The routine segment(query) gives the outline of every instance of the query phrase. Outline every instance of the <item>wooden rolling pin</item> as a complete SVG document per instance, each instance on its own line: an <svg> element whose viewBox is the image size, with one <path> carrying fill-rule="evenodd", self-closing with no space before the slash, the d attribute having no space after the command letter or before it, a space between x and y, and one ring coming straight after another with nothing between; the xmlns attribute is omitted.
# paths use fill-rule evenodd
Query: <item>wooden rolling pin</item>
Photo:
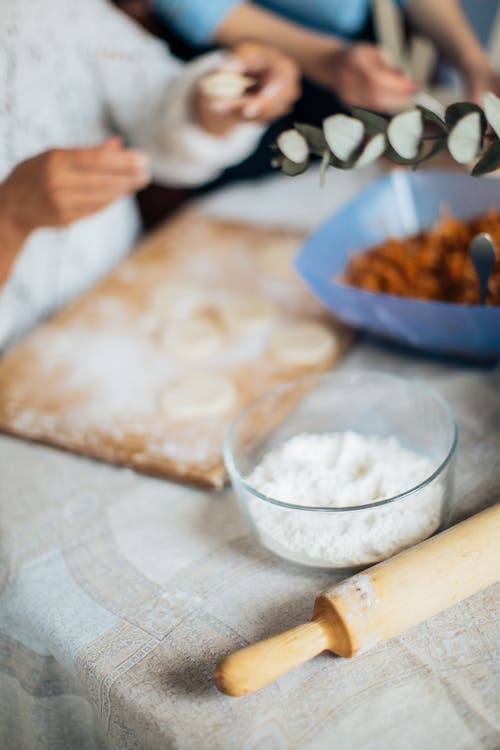
<svg viewBox="0 0 500 750"><path fill-rule="evenodd" d="M350 657L406 630L486 587L500 579L500 502L473 517L342 582L316 597L312 621L231 654L218 665L215 674L216 685L223 692L233 696L240 696L254 692L300 664L327 650L344 657Z"/></svg>

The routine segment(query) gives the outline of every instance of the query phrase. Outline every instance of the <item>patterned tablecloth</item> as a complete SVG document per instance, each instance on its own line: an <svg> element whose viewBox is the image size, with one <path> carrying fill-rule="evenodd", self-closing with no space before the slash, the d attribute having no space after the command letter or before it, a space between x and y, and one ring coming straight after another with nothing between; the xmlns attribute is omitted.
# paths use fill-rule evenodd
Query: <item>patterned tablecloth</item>
<svg viewBox="0 0 500 750"><path fill-rule="evenodd" d="M86 750L90 748L212 750L423 750L494 750L500 746L500 587L492 587L369 653L348 661L325 654L251 697L233 700L218 693L210 679L215 662L232 649L308 619L315 594L340 576L293 567L260 548L248 532L231 499L231 492L212 494L153 479L10 438L0 436L0 747L4 750ZM462 431L457 476L456 521L500 499L500 370L435 361L360 342L342 365L349 370L368 367L415 376L433 385L454 407ZM280 221L292 214L295 225L313 224L359 187L361 177L335 174L321 192L312 173L293 181L278 177L255 187L232 188L208 201L206 210L238 217Z"/></svg>

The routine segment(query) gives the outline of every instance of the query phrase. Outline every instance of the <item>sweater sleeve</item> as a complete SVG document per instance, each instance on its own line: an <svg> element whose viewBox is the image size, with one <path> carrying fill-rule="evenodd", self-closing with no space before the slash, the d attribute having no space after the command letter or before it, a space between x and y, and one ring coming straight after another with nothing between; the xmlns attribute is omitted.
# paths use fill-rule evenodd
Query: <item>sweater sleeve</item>
<svg viewBox="0 0 500 750"><path fill-rule="evenodd" d="M227 166L240 161L254 150L263 132L263 127L254 123L241 124L225 136L213 136L198 126L192 117L191 104L198 77L219 66L227 53L218 52L203 56L187 65L174 58L163 43L155 39L123 14L103 0L85 0L86 5L93 6L92 25L84 39L95 70L96 84L100 90L104 105L108 110L111 128L124 135L129 144L150 153L154 177L167 184L188 185L209 181Z"/></svg>

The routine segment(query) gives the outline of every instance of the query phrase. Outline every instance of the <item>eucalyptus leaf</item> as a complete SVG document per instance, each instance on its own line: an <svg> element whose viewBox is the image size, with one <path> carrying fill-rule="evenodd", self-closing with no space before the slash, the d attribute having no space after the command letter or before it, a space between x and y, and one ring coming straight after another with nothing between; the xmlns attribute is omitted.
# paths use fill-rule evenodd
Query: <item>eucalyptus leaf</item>
<svg viewBox="0 0 500 750"><path fill-rule="evenodd" d="M449 132L447 139L448 150L457 163L467 164L477 157L481 150L484 131L482 130L480 116L475 109L459 119Z"/></svg>
<svg viewBox="0 0 500 750"><path fill-rule="evenodd" d="M358 168L363 167L371 163L380 157L384 152L386 144L386 138L384 133L377 133L370 138L366 143L362 151L353 166L353 168Z"/></svg>
<svg viewBox="0 0 500 750"><path fill-rule="evenodd" d="M339 169L344 170L349 170L353 169L356 165L359 158L363 150L362 144L356 151L350 159L346 160L337 160L338 163L332 163L332 165Z"/></svg>
<svg viewBox="0 0 500 750"><path fill-rule="evenodd" d="M285 174L293 176L303 173L309 167L311 154L321 157L320 178L322 183L329 166L344 170L356 168L372 161L383 153L396 164L416 168L421 164L430 160L447 146L452 157L459 163L465 164L475 160L481 152L489 120L498 137L500 129L500 98L488 93L484 99L488 117L488 123L483 109L473 102L459 102L449 106L446 111L444 120L432 110L422 105L417 105L414 109L391 118L366 108L356 107L352 109L353 118L346 115L333 115L323 122L323 129L308 123L297 123L295 127L280 134L274 147L273 166L279 166ZM487 138L493 140L491 146L484 152L472 171L473 175L487 174L500 168L500 141L493 132L488 132ZM426 136L423 129L424 124L432 125L438 130Z"/></svg>
<svg viewBox="0 0 500 750"><path fill-rule="evenodd" d="M296 129L289 129L279 134L277 140L277 144L282 154L289 160L297 164L301 164L308 160L309 154L309 147L305 138Z"/></svg>
<svg viewBox="0 0 500 750"><path fill-rule="evenodd" d="M417 105L417 109L421 111L424 121L432 124L438 127L442 132L446 133L448 129L446 123L434 112L426 107L421 105Z"/></svg>
<svg viewBox="0 0 500 750"><path fill-rule="evenodd" d="M420 161L421 155L422 143L419 152L416 157L411 159L407 159L401 156L394 149L388 141L385 150L385 156L391 161L399 165L404 166L412 166Z"/></svg>
<svg viewBox="0 0 500 750"><path fill-rule="evenodd" d="M365 125L358 119L342 114L337 114L326 118L323 122L323 132L329 148L333 155L343 163L350 162L359 150L363 143L365 135Z"/></svg>
<svg viewBox="0 0 500 750"><path fill-rule="evenodd" d="M325 181L326 172L331 163L330 157L331 155L329 149L325 149L321 160L320 171L320 185L323 186Z"/></svg>
<svg viewBox="0 0 500 750"><path fill-rule="evenodd" d="M474 176L484 175L494 171L500 167L500 141L496 140L492 144L476 164L471 173Z"/></svg>
<svg viewBox="0 0 500 750"><path fill-rule="evenodd" d="M483 136L487 126L487 120L484 111L477 104L470 102L457 102L448 106L445 113L445 119L448 129L453 128L458 122L461 119L465 116L474 112L479 113L482 132Z"/></svg>
<svg viewBox="0 0 500 750"><path fill-rule="evenodd" d="M297 163L290 160L286 156L281 156L280 161L280 165L282 172L288 176L297 176L301 174L306 171L310 163L310 159L307 159L301 163Z"/></svg>
<svg viewBox="0 0 500 750"><path fill-rule="evenodd" d="M402 112L394 117L389 124L387 130L387 139L394 150L403 158L413 163L420 155L422 151L423 123L423 117L422 112L418 109L414 108L409 110Z"/></svg>
<svg viewBox="0 0 500 750"><path fill-rule="evenodd" d="M363 140L351 154L348 159L342 160L337 157L332 152L330 155L330 165L338 169L349 170L357 167L360 159L364 154L368 145L369 145L373 138L371 138L367 141Z"/></svg>
<svg viewBox="0 0 500 750"><path fill-rule="evenodd" d="M358 157L362 146L360 146L349 160L343 160L339 159L336 155L329 151L330 155L330 159L329 164L335 168L344 170L353 168L354 164Z"/></svg>
<svg viewBox="0 0 500 750"><path fill-rule="evenodd" d="M322 129L319 127L304 123L295 123L294 127L306 140L312 153L317 156L322 156L327 145Z"/></svg>
<svg viewBox="0 0 500 750"><path fill-rule="evenodd" d="M388 124L388 119L378 113L368 109L359 107L354 107L351 109L353 116L362 121L365 126L366 132L368 136L374 135L378 133L384 133Z"/></svg>

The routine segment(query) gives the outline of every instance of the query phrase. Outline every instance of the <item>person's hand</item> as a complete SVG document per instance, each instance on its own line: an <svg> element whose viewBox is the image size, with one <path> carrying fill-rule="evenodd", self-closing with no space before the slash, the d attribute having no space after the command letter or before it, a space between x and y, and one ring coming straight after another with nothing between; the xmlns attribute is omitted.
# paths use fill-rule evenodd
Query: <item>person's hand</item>
<svg viewBox="0 0 500 750"><path fill-rule="evenodd" d="M118 198L133 193L146 185L150 179L147 157L142 153L124 148L120 137L114 137L97 147L50 150L18 164L0 186L0 214L25 235L40 227L62 227L99 211Z"/></svg>
<svg viewBox="0 0 500 750"><path fill-rule="evenodd" d="M399 111L409 106L412 98L418 88L414 82L404 75L392 64L384 50L376 45L362 42L353 45L339 44L338 39L330 44L318 45L318 51L305 73L314 82L335 92L347 107L359 106L390 113Z"/></svg>
<svg viewBox="0 0 500 750"><path fill-rule="evenodd" d="M488 59L485 59L484 63L463 71L463 75L467 98L481 106L483 106L482 98L484 93L491 92L500 97L500 72L494 69Z"/></svg>
<svg viewBox="0 0 500 750"><path fill-rule="evenodd" d="M0 185L0 285L8 277L11 267L31 232L40 227L62 227L97 212L118 198L136 191L145 186L150 178L147 158L144 154L124 148L120 138L115 136L96 148L52 149L18 164Z"/></svg>
<svg viewBox="0 0 500 750"><path fill-rule="evenodd" d="M252 42L242 42L231 49L231 57L224 69L240 73L255 79L256 83L248 92L239 97L227 98L215 97L204 94L201 89L196 93L195 110L198 122L208 133L222 135L240 123L252 121L262 123L268 123L289 112L300 95L300 71L298 66L291 58L269 46Z"/></svg>

